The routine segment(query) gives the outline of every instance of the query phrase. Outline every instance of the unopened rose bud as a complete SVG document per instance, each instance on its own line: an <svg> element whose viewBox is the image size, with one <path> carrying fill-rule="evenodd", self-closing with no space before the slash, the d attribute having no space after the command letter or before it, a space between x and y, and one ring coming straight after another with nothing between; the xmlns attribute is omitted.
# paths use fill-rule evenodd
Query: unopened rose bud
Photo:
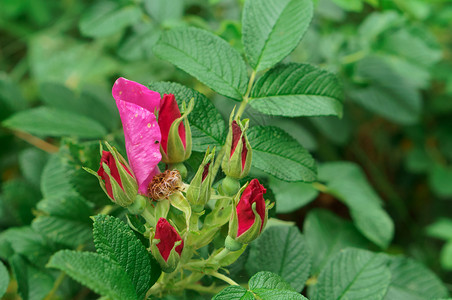
<svg viewBox="0 0 452 300"><path fill-rule="evenodd" d="M173 226L164 218L160 218L156 225L154 238L151 245L151 251L153 255L159 263L163 271L169 273L175 270L180 260L180 256L181 256L184 245L183 241L179 234Z"/></svg>
<svg viewBox="0 0 452 300"><path fill-rule="evenodd" d="M109 151L101 150L102 155L99 169L98 169L97 173L89 169L84 169L97 177L102 188L111 200L121 206L126 207L135 202L138 190L138 184L129 167L125 159L121 156L117 150L106 143Z"/></svg>
<svg viewBox="0 0 452 300"><path fill-rule="evenodd" d="M233 211L229 225L229 236L236 241L243 244L247 244L258 237L261 233L266 223L268 216L268 207L264 199L263 194L266 193L266 189L261 185L257 179L253 179L246 187L240 197L237 194L238 201L235 202L235 208Z"/></svg>
<svg viewBox="0 0 452 300"><path fill-rule="evenodd" d="M168 164L176 164L185 161L190 157L192 149L191 131L187 116L192 111L194 104L194 99L191 100L187 109L184 102L184 111L182 116L174 95L172 94L166 94L162 97L158 118L158 124L160 128L162 138L161 143L161 147L162 161Z"/></svg>
<svg viewBox="0 0 452 300"><path fill-rule="evenodd" d="M215 148L211 153L207 149L204 159L199 167L197 172L191 182L186 194L187 199L195 212L201 212L204 208L205 205L210 198L211 194L211 188L213 180L213 176L212 172L213 166L213 160L215 156Z"/></svg>
<svg viewBox="0 0 452 300"><path fill-rule="evenodd" d="M226 151L222 163L222 169L226 176L237 179L240 179L246 176L249 172L251 167L252 153L251 147L246 136L246 130L248 127L249 120L247 119L240 121L233 120L231 115L229 130L225 146Z"/></svg>

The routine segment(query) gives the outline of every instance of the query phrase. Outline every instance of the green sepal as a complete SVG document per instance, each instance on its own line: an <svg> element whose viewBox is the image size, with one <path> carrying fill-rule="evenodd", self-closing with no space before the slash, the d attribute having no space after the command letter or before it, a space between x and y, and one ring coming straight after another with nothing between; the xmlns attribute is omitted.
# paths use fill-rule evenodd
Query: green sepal
<svg viewBox="0 0 452 300"><path fill-rule="evenodd" d="M211 152L207 148L204 158L191 182L186 194L187 199L191 205L193 210L197 212L203 211L206 204L210 199L211 194L211 190L213 179L212 169L213 169L215 153L215 147ZM202 179L205 167L209 162L208 173L205 179L203 181Z"/></svg>
<svg viewBox="0 0 452 300"><path fill-rule="evenodd" d="M183 241L177 241L174 245L167 260L168 261L165 261L160 252L157 246L157 244L161 241L158 239L153 239L151 245L151 252L161 267L163 272L168 273L169 273L173 272L176 268L180 260L180 255L176 252L175 248L180 245Z"/></svg>
<svg viewBox="0 0 452 300"><path fill-rule="evenodd" d="M239 126L241 130L241 136L240 136L236 147L232 156L231 155L233 140L233 132L232 128L233 116L234 111L230 116L229 123L229 131L226 139L225 148L226 149L221 166L223 171L227 176L232 178L241 179L248 175L251 167L252 155L252 149L250 144L246 135L246 131L249 126L249 119L245 119L241 121L238 118L236 121ZM242 151L244 146L242 139L243 137L245 141L245 145L248 150L245 160L245 164L242 170Z"/></svg>
<svg viewBox="0 0 452 300"><path fill-rule="evenodd" d="M135 201L129 206L127 208L131 214L137 215L143 213L146 207L147 202L148 200L145 196L141 195L136 195Z"/></svg>
<svg viewBox="0 0 452 300"><path fill-rule="evenodd" d="M163 148L161 148L162 162L169 164L173 164L182 162L186 160L191 156L192 148L192 136L190 127L188 119L188 115L190 114L193 109L194 105L194 98L192 98L189 103L187 108L185 102L182 103L183 109L183 113L181 117L176 119L171 125L168 136L167 148L167 152L163 151ZM183 120L184 121L186 144L185 148L179 134L178 129L180 124Z"/></svg>
<svg viewBox="0 0 452 300"><path fill-rule="evenodd" d="M113 198L108 195L104 181L95 171L85 167L83 169L93 175L97 178L102 189L109 198L114 202L123 207L127 207L133 204L137 195L138 187L136 180L133 175L129 174L125 168L127 168L132 174L130 167L127 162L119 153L115 148L110 146L106 141L105 144L112 155L115 161L123 188L119 184L111 174L111 171L108 166L103 162L102 166L104 170L109 177L112 188ZM100 144L100 152L102 156L103 149L102 144Z"/></svg>
<svg viewBox="0 0 452 300"><path fill-rule="evenodd" d="M169 198L170 204L177 209L183 212L185 216L186 226L188 229L190 225L190 219L192 214L191 207L187 199L183 196L181 192L176 192L169 196Z"/></svg>
<svg viewBox="0 0 452 300"><path fill-rule="evenodd" d="M214 209L204 218L204 222L201 230L200 230L198 235L189 235L187 241L187 245L195 245L197 249L201 248L207 245L212 241L219 230L230 220L233 207L232 202L229 198L223 198L216 201Z"/></svg>
<svg viewBox="0 0 452 300"><path fill-rule="evenodd" d="M93 175L98 179L99 183L99 184L107 197L113 202L115 202L116 201L109 196L105 186L105 184L103 180L97 173L97 172L91 169L86 167L82 167L83 169L84 170Z"/></svg>
<svg viewBox="0 0 452 300"><path fill-rule="evenodd" d="M138 185L136 179L132 174L133 174L132 170L127 162L122 155L118 152L116 148L112 147L109 143L105 141L105 144L110 152L111 152L115 160L124 190L128 194L129 198L133 198L134 201L138 190ZM130 174L124 168L125 166L130 172Z"/></svg>
<svg viewBox="0 0 452 300"><path fill-rule="evenodd" d="M225 248L232 252L234 252L239 250L242 248L243 244L237 241L233 238L228 235L225 240Z"/></svg>

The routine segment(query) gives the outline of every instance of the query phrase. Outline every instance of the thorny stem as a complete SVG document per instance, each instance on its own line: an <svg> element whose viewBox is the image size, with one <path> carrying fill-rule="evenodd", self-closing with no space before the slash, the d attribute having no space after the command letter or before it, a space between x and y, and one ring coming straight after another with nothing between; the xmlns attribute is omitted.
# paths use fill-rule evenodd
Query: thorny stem
<svg viewBox="0 0 452 300"><path fill-rule="evenodd" d="M235 281L228 277L220 273L216 272L213 272L209 274L217 278L226 282L231 285L235 285L239 286L239 284L235 282Z"/></svg>
<svg viewBox="0 0 452 300"><path fill-rule="evenodd" d="M345 56L341 58L341 63L345 65L346 64L348 64L356 62L364 58L367 54L367 52L363 50L350 54Z"/></svg>
<svg viewBox="0 0 452 300"><path fill-rule="evenodd" d="M212 170L212 178L215 178L219 169L220 166L223 159L224 153L225 155L225 149L224 145L219 152Z"/></svg>
<svg viewBox="0 0 452 300"><path fill-rule="evenodd" d="M312 186L319 191L324 193L328 193L328 187L325 185L319 182L314 182L313 181Z"/></svg>
<svg viewBox="0 0 452 300"><path fill-rule="evenodd" d="M151 209L150 205L151 205L147 200L145 210L143 211L141 215L146 221L146 223L152 226L156 225L155 224L155 216L151 213L150 209Z"/></svg>
<svg viewBox="0 0 452 300"><path fill-rule="evenodd" d="M235 119L240 118L245 110L248 103L249 97L249 95L251 91L251 89L255 80L256 75L256 71L253 70L252 74L251 74L247 89L247 90L243 98L235 117Z"/></svg>
<svg viewBox="0 0 452 300"><path fill-rule="evenodd" d="M217 255L214 256L213 260L216 261L220 261L228 255L231 251L229 249L225 248L224 249L220 251Z"/></svg>
<svg viewBox="0 0 452 300"><path fill-rule="evenodd" d="M36 147L46 152L50 153L54 153L58 152L59 148L58 147L43 140L28 133L16 130L13 130L14 135L18 137Z"/></svg>

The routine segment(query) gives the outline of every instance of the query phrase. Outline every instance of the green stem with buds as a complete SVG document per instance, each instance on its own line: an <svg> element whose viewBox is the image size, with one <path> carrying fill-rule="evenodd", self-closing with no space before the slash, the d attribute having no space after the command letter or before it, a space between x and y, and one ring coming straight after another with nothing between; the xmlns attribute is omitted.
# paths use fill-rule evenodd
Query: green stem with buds
<svg viewBox="0 0 452 300"><path fill-rule="evenodd" d="M245 94L242 99L242 101L236 114L235 119L240 118L244 112L248 103L251 90L255 80L256 75L256 71L253 71L250 77L250 79L248 85L247 90Z"/></svg>

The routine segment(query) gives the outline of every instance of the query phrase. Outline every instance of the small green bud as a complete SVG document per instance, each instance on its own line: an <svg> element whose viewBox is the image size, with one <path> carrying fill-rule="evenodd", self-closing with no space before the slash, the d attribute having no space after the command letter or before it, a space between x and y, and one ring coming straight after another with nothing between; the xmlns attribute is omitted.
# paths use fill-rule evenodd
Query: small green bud
<svg viewBox="0 0 452 300"><path fill-rule="evenodd" d="M131 171L129 166L125 160L114 147L112 147L107 143L105 143L109 151L104 151L101 144L101 156L102 154L99 171L95 172L87 168L83 168L87 171L98 178L101 187L111 200L121 206L127 207L134 203L138 190L138 185L136 180Z"/></svg>
<svg viewBox="0 0 452 300"><path fill-rule="evenodd" d="M202 162L198 169L198 170L190 184L186 194L187 199L195 212L200 212L203 210L206 203L210 200L213 177L212 171L213 167L213 160L215 156L215 149L210 153L208 148Z"/></svg>
<svg viewBox="0 0 452 300"><path fill-rule="evenodd" d="M222 170L227 176L238 179L245 177L249 172L251 167L252 153L251 147L246 136L246 131L249 125L249 120L247 119L241 121L232 120L232 115L231 113L229 130L225 146L226 151L222 163Z"/></svg>
<svg viewBox="0 0 452 300"><path fill-rule="evenodd" d="M187 108L185 106L185 102L183 102L183 114L182 116L173 94L165 94L161 101L161 106L158 118L158 122L161 132L162 138L160 151L162 155L162 162L169 164L174 164L182 162L186 160L190 157L192 150L192 137L189 123L187 118L189 114L193 109L194 105L194 98L190 101Z"/></svg>

